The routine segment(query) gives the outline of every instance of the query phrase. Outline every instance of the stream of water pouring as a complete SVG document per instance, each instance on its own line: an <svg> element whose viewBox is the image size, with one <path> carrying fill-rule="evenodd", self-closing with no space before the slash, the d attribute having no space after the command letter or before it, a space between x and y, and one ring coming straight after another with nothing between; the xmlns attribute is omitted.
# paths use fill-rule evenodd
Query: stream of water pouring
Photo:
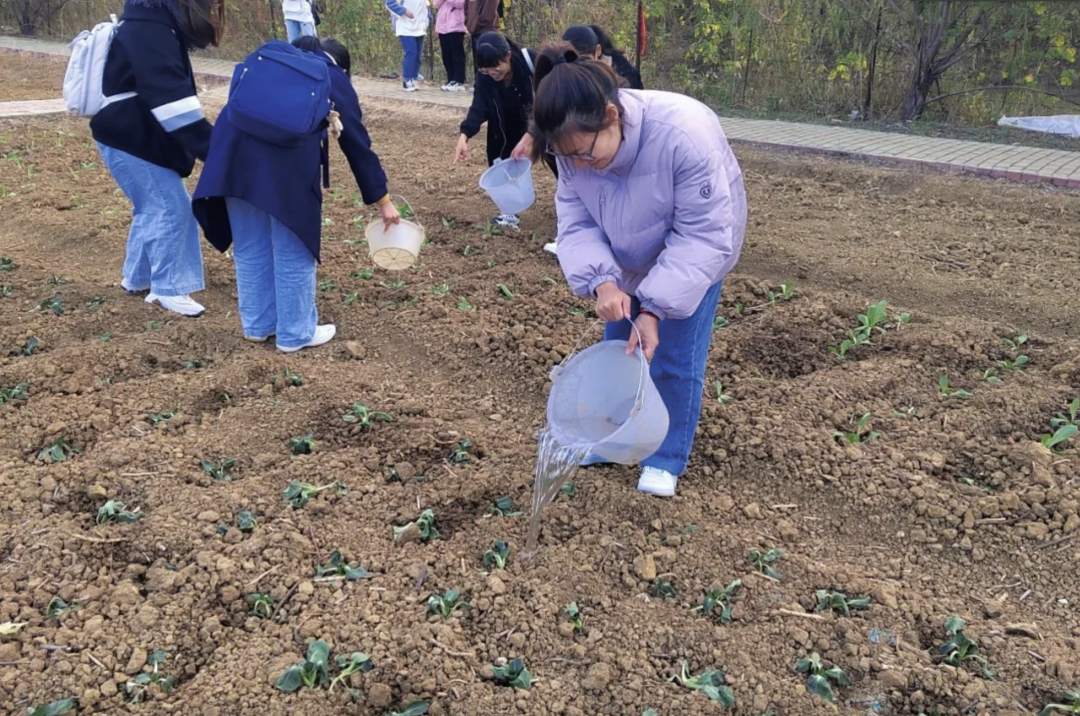
<svg viewBox="0 0 1080 716"><path fill-rule="evenodd" d="M538 434L538 450L534 473L534 487L527 540L524 553L528 556L534 556L537 549L543 509L555 499L564 483L571 478L581 463L591 451L589 447L564 446L557 441L549 429L545 428Z"/></svg>

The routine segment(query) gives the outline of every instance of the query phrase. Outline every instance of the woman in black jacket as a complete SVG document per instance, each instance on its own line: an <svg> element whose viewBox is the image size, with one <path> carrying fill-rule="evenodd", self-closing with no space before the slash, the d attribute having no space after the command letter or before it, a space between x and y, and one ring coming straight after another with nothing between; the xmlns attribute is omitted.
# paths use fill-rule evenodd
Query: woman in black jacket
<svg viewBox="0 0 1080 716"><path fill-rule="evenodd" d="M640 73L621 51L615 48L609 36L599 27L595 25L575 25L567 29L564 33L562 39L574 46L579 55L605 62L621 77L625 80L630 89L644 89Z"/></svg>
<svg viewBox="0 0 1080 716"><path fill-rule="evenodd" d="M147 291L146 301L185 316L199 316L205 309L188 295L204 288L203 268L197 227L182 179L190 175L196 159L205 160L212 130L198 99L188 49L218 44L223 8L220 0L126 0L122 20L110 45L104 69L102 87L106 105L91 119L91 130L105 165L134 206L123 269L122 287L132 293Z"/></svg>
<svg viewBox="0 0 1080 716"><path fill-rule="evenodd" d="M476 43L477 74L471 107L460 127L460 133L454 153L455 162L468 160L468 142L487 122L487 158L489 166L497 160L511 157L519 143L527 136L533 98L533 86L532 81L535 52L519 47L499 32L487 32L480 36ZM495 218L495 224L517 228L517 216L501 215Z"/></svg>

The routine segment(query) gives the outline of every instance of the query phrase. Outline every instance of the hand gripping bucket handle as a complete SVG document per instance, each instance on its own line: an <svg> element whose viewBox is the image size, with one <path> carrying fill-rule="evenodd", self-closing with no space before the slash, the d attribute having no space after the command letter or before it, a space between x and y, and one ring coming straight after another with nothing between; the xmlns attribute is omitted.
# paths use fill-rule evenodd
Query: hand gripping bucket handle
<svg viewBox="0 0 1080 716"><path fill-rule="evenodd" d="M628 318L621 319L629 321L632 328L637 335L638 345L636 352L640 362L639 380L635 396L634 404L630 413L631 417L641 411L643 404L646 380L648 375L649 365L641 348L642 342L642 336L634 321ZM604 323L603 319L598 319L579 336L570 353L565 359L553 368L550 374L554 380L564 365L568 364L573 357L578 353L582 343L596 325Z"/></svg>

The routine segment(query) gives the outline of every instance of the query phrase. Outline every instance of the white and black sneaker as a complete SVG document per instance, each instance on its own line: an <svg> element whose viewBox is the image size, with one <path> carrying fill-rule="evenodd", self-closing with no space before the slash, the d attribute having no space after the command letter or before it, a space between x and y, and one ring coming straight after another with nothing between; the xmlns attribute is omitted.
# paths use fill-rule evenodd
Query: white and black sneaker
<svg viewBox="0 0 1080 716"><path fill-rule="evenodd" d="M492 224L502 228L515 229L515 230L519 229L520 221L517 215L509 214L501 214L492 219Z"/></svg>
<svg viewBox="0 0 1080 716"><path fill-rule="evenodd" d="M418 89L415 81L410 80L403 83L403 88L405 92L414 92Z"/></svg>

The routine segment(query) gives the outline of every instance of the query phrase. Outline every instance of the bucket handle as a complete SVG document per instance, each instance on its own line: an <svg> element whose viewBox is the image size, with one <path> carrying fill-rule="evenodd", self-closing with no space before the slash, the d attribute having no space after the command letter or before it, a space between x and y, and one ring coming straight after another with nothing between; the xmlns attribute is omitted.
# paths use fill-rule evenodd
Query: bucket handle
<svg viewBox="0 0 1080 716"><path fill-rule="evenodd" d="M394 201L396 207L400 206L400 204L404 204L412 215L411 219L407 219L402 216L403 220L412 221L417 224L422 226L416 213L410 202L402 195L398 194L391 194L390 197L392 201Z"/></svg>
<svg viewBox="0 0 1080 716"><path fill-rule="evenodd" d="M640 364L639 381L631 414L635 414L641 410L643 403L645 388L645 383L648 373L649 365L641 348L642 336L634 321L628 318L621 319L628 321L638 338L638 347L636 351ZM596 326L606 322L598 318L589 325L576 341L569 354L557 365L550 371L553 379L560 371L563 365L567 364L578 352L583 341Z"/></svg>

